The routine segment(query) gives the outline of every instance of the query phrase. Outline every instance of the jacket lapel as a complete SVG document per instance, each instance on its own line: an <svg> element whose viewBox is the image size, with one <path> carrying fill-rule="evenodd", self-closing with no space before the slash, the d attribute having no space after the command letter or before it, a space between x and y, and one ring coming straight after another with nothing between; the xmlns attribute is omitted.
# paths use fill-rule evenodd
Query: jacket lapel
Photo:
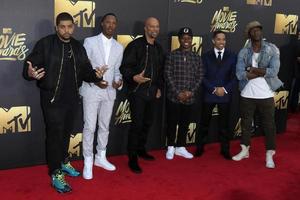
<svg viewBox="0 0 300 200"><path fill-rule="evenodd" d="M101 55L99 55L101 59L101 63L106 64L105 61L105 52L103 48L103 42L101 38L100 33L97 37L97 43L96 45L99 51L99 54Z"/></svg>

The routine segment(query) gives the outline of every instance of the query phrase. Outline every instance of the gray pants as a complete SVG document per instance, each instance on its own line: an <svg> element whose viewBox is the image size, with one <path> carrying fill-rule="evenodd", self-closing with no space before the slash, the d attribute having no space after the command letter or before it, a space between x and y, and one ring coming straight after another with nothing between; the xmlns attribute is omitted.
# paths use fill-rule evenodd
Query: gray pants
<svg viewBox="0 0 300 200"><path fill-rule="evenodd" d="M97 97L99 98L85 97L84 95L83 100L84 119L83 140L83 157L93 157L93 151L94 135L96 128L97 120L98 118L98 129L97 144L96 148L98 153L103 150L106 150L108 140L109 132L109 126L112 113L113 109L114 101L108 100L104 98L103 100L101 96Z"/></svg>
<svg viewBox="0 0 300 200"><path fill-rule="evenodd" d="M259 116L261 127L265 135L265 142L266 150L275 150L276 146L275 141L276 133L275 118L274 120L275 111L274 98L261 99L257 99L247 98L241 97L240 107L242 134L241 144L244 144L245 146L249 146L250 144L252 124L252 121L254 117L254 113L257 113Z"/></svg>

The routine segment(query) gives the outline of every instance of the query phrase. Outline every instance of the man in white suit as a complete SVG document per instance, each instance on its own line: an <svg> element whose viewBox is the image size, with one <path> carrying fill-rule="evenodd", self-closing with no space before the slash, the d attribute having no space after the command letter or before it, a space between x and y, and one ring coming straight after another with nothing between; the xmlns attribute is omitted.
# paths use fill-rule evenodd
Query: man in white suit
<svg viewBox="0 0 300 200"><path fill-rule="evenodd" d="M113 37L117 23L116 15L112 13L105 14L101 21L102 31L99 35L92 37L86 38L84 42L84 46L87 52L88 57L94 69L95 68L100 66L106 70L102 81L94 84L84 82L81 88L81 94L83 97L84 123L83 136L83 152L84 160L83 179L92 179L93 175L92 171L93 165L103 168L110 171L114 171L117 168L106 159L106 148L108 140L109 130L109 126L113 108L115 97L116 99L116 89L120 89L122 86L122 77L119 70L123 54L123 47ZM95 156L95 162L93 151L94 135L98 118L97 152Z"/></svg>

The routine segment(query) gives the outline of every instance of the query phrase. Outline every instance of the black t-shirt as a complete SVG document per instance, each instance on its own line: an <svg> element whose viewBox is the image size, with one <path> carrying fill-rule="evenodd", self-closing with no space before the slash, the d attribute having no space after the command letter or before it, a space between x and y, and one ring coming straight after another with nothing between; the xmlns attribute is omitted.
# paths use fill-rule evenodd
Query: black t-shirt
<svg viewBox="0 0 300 200"><path fill-rule="evenodd" d="M73 52L70 43L63 43L64 52L61 79L61 90L60 95L59 102L65 104L75 103L77 100L77 96L78 96L77 92L75 76L74 61Z"/></svg>

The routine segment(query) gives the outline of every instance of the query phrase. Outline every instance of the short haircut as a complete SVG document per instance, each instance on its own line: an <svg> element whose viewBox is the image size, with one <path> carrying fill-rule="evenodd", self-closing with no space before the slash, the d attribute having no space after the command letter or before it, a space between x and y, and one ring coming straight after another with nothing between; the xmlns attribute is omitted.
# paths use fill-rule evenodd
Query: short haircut
<svg viewBox="0 0 300 200"><path fill-rule="evenodd" d="M217 30L213 32L213 34L212 38L214 39L217 35L221 33L225 35L226 37L226 33L224 31L220 30Z"/></svg>
<svg viewBox="0 0 300 200"><path fill-rule="evenodd" d="M101 23L109 16L114 16L116 19L117 21L117 16L113 13L108 13L104 15L101 19Z"/></svg>
<svg viewBox="0 0 300 200"><path fill-rule="evenodd" d="M63 13L58 14L56 18L56 26L58 26L61 21L72 21L72 23L74 23L74 19L73 18L70 14L66 12L61 12Z"/></svg>

